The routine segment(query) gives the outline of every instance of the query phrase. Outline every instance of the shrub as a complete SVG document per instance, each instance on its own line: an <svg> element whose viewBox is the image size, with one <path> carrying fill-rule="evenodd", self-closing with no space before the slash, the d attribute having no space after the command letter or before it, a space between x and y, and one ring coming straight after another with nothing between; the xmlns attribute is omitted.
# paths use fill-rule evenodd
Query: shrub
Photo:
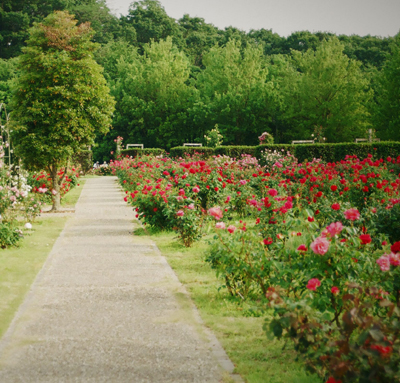
<svg viewBox="0 0 400 383"><path fill-rule="evenodd" d="M19 241L22 237L22 232L18 229L17 229L13 223L5 222L7 223L1 223L0 226L0 248L4 249L11 246L17 246L17 245Z"/></svg>

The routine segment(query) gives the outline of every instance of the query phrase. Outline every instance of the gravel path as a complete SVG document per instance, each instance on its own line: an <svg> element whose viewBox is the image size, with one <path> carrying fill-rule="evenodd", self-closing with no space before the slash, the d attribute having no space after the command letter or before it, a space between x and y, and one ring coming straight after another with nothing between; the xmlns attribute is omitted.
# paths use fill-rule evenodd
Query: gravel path
<svg viewBox="0 0 400 383"><path fill-rule="evenodd" d="M170 267L152 242L142 237L135 237L132 232L134 227L134 211L123 202L123 196L114 177L89 178L84 187L74 215L67 223L8 331L0 342L0 382L8 383L19 382L64 382L119 382L223 382L233 367L217 340L202 324L196 310Z"/></svg>

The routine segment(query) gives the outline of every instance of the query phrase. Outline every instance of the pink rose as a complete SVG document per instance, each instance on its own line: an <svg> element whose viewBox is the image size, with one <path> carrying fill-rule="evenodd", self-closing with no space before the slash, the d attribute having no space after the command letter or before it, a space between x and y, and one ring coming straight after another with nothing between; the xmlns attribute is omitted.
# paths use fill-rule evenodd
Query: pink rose
<svg viewBox="0 0 400 383"><path fill-rule="evenodd" d="M311 244L310 246L314 253L321 255L323 255L328 251L330 243L329 242L326 238L322 237L317 237Z"/></svg>
<svg viewBox="0 0 400 383"><path fill-rule="evenodd" d="M359 209L354 208L350 208L344 212L345 218L352 221L358 220L360 218L360 214L358 210Z"/></svg>
<svg viewBox="0 0 400 383"><path fill-rule="evenodd" d="M230 234L231 232L231 234L235 232L236 228L234 225L230 225L227 229Z"/></svg>
<svg viewBox="0 0 400 383"><path fill-rule="evenodd" d="M318 278L314 278L309 280L307 285L307 289L314 291L321 285L321 283Z"/></svg>
<svg viewBox="0 0 400 383"><path fill-rule="evenodd" d="M390 270L390 259L388 255L383 255L376 261L380 267L381 271L383 271L385 272Z"/></svg>
<svg viewBox="0 0 400 383"><path fill-rule="evenodd" d="M223 217L223 213L220 207L213 207L208 210L208 214L212 216L217 220L219 220Z"/></svg>
<svg viewBox="0 0 400 383"><path fill-rule="evenodd" d="M331 290L332 294L336 295L339 294L340 291L338 287L334 286L331 288Z"/></svg>
<svg viewBox="0 0 400 383"><path fill-rule="evenodd" d="M400 253L391 253L388 255L390 263L393 266L399 266L400 264Z"/></svg>
<svg viewBox="0 0 400 383"><path fill-rule="evenodd" d="M330 235L332 237L333 237L338 234L343 230L343 226L341 222L334 222L336 223L331 223L330 225L326 227L326 229Z"/></svg>
<svg viewBox="0 0 400 383"><path fill-rule="evenodd" d="M225 229L225 223L223 222L218 222L217 224L216 222L215 228L218 229Z"/></svg>
<svg viewBox="0 0 400 383"><path fill-rule="evenodd" d="M195 208L194 203L192 203L188 205L187 208L191 210L193 210Z"/></svg>
<svg viewBox="0 0 400 383"><path fill-rule="evenodd" d="M196 186L191 190L195 193L198 193L200 190L201 189L197 186Z"/></svg>
<svg viewBox="0 0 400 383"><path fill-rule="evenodd" d="M176 214L176 215L182 217L180 216L184 216L184 211L182 210L178 210Z"/></svg>
<svg viewBox="0 0 400 383"><path fill-rule="evenodd" d="M271 196L276 196L278 193L279 192L275 189L269 189L268 194Z"/></svg>

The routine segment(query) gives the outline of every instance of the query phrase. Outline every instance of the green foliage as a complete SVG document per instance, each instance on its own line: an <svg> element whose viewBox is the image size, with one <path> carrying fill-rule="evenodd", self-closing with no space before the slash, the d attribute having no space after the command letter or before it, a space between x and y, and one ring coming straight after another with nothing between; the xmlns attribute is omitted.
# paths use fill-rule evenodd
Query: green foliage
<svg viewBox="0 0 400 383"><path fill-rule="evenodd" d="M164 155L165 154L165 150L164 149L156 148L147 148L143 149L139 148L130 148L128 149L122 149L120 153L122 157L127 157L125 156L133 157L149 155L156 156Z"/></svg>
<svg viewBox="0 0 400 383"><path fill-rule="evenodd" d="M0 223L0 249L4 249L11 246L16 246L21 238L22 234L13 223L5 222L7 223Z"/></svg>
<svg viewBox="0 0 400 383"><path fill-rule="evenodd" d="M185 142L185 138L193 134L194 129L187 128L188 111L196 92L194 88L187 85L190 72L189 62L185 55L177 50L170 37L165 40L144 45L144 55L136 57L132 54L126 61L124 57L120 57L117 67L117 80L112 87L112 94L116 97L117 103L114 124L117 132L124 137L126 142L141 142L147 147L160 147L167 148Z"/></svg>
<svg viewBox="0 0 400 383"><path fill-rule="evenodd" d="M396 140L400 140L400 34L398 34L390 47L391 51L378 78L379 88L380 92L377 96L377 107L375 119L376 120L378 137L385 139Z"/></svg>
<svg viewBox="0 0 400 383"><path fill-rule="evenodd" d="M294 139L306 139L311 136L315 128L322 129L322 136L326 137L329 142L349 141L361 136L369 125L369 115L367 107L372 94L369 90L369 82L360 69L360 63L354 60L350 60L343 52L344 47L335 37L319 45L315 51L309 50L304 53L292 51L293 64L297 71L292 71L282 83L283 90L285 97L285 105L286 111L285 118L293 128L287 138Z"/></svg>
<svg viewBox="0 0 400 383"><path fill-rule="evenodd" d="M73 155L71 161L73 164L80 165L81 169L82 170L84 174L91 170L93 165L92 151L90 150L83 150Z"/></svg>
<svg viewBox="0 0 400 383"><path fill-rule="evenodd" d="M153 41L158 42L170 36L174 44L180 47L183 47L182 34L182 30L173 18L169 17L158 0L142 0L131 3L128 15L121 18L123 28L128 27L132 27L135 29L137 36L137 42L141 48Z"/></svg>
<svg viewBox="0 0 400 383"><path fill-rule="evenodd" d="M12 59L6 60L0 59L0 103L4 103L8 107L11 97L11 89L14 81L17 76L17 70L16 59Z"/></svg>
<svg viewBox="0 0 400 383"><path fill-rule="evenodd" d="M30 37L19 61L20 75L15 85L13 99L13 133L16 153L21 157L28 168L40 170L47 169L55 181L53 188L58 192L59 182L56 174L60 168L66 166L72 155L92 145L96 132L106 132L110 124L114 105L100 67L93 59L92 55L95 45L91 41L92 31L87 23L76 26L76 20L66 12L57 12L48 16L42 24L35 25L30 31Z"/></svg>
<svg viewBox="0 0 400 383"><path fill-rule="evenodd" d="M195 125L201 126L201 131L206 126L218 125L226 143L230 144L257 143L257 136L263 132L270 121L273 107L273 84L267 81L268 70L262 56L262 49L254 46L248 46L243 49L243 54L241 43L231 39L224 47L214 46L203 58L204 70L197 75L196 86L200 90L201 101L194 105L192 112Z"/></svg>

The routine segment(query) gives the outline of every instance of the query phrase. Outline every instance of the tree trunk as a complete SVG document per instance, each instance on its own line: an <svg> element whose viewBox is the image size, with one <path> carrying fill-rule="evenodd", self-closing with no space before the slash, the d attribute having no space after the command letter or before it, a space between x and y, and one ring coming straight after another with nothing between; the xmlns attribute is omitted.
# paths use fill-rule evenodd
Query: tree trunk
<svg viewBox="0 0 400 383"><path fill-rule="evenodd" d="M59 211L61 207L60 188L58 173L56 165L51 168L51 175L53 187L52 194L52 199L53 203L51 211Z"/></svg>

